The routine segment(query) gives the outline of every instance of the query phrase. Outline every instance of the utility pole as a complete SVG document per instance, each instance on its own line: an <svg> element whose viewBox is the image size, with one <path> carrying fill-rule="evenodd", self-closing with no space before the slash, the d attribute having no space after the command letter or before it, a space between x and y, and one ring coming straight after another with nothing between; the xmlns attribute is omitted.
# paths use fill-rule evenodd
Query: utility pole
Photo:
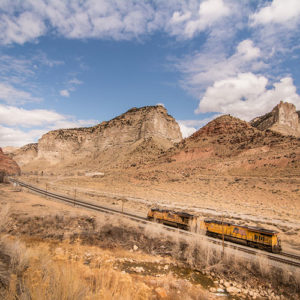
<svg viewBox="0 0 300 300"><path fill-rule="evenodd" d="M48 199L48 183L46 183L46 199Z"/></svg>
<svg viewBox="0 0 300 300"><path fill-rule="evenodd" d="M224 246L224 227L223 218L223 214L222 212L222 217L221 222L222 226L221 224L222 228L222 257L224 257L224 249L225 251Z"/></svg>
<svg viewBox="0 0 300 300"><path fill-rule="evenodd" d="M74 206L75 208L76 200L76 187L74 190Z"/></svg>
<svg viewBox="0 0 300 300"><path fill-rule="evenodd" d="M123 214L124 203L124 199L122 199L122 212Z"/></svg>

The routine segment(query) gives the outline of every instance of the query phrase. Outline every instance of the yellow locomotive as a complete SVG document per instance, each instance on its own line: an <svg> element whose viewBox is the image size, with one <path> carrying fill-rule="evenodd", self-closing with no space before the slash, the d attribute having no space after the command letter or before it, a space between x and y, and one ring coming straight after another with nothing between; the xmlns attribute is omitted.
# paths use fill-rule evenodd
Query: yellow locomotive
<svg viewBox="0 0 300 300"><path fill-rule="evenodd" d="M228 222L223 222L216 220L209 220L207 219L200 222L199 228L204 230L207 235L212 237L219 238L237 243L277 253L281 252L281 243L277 232L275 231L257 227L236 225ZM157 208L153 208L149 210L147 217L148 220L155 221L170 226L190 231L193 228L195 228L195 224L199 224L197 216L183 212L177 212L169 210L162 210Z"/></svg>
<svg viewBox="0 0 300 300"><path fill-rule="evenodd" d="M281 252L281 242L278 236L278 232L262 228L250 226L243 226L230 223L226 222L222 222L215 220L204 220L204 224L206 228L206 235L218 238L223 238L226 240L265 250L277 253Z"/></svg>
<svg viewBox="0 0 300 300"><path fill-rule="evenodd" d="M151 221L155 221L162 224L182 229L186 230L190 230L191 222L196 217L192 215L184 212L177 212L169 210L164 210L156 208L151 208L148 212L147 219Z"/></svg>

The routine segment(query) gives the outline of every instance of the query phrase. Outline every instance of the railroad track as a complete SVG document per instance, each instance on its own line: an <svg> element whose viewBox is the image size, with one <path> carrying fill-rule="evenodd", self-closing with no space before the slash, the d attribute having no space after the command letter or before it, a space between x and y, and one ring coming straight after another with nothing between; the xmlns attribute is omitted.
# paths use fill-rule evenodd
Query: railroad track
<svg viewBox="0 0 300 300"><path fill-rule="evenodd" d="M58 200L65 202L72 205L81 207L104 213L111 214L119 215L144 224L148 223L153 225L153 222L147 220L146 218L125 212L103 206L90 203L86 201L81 200L72 198L67 196L58 194L45 190L39 188L13 178L9 178L10 181L41 195ZM295 267L300 268L300 256L294 255L296 254L286 253L276 254L266 253L260 250L246 247L226 241L224 243L224 247L231 248L250 254L255 255L260 255L266 257L271 260L290 265ZM183 230L162 225L165 229L169 231L178 232L184 235L196 236L199 237L199 234ZM210 237L204 237L210 242L219 245L223 245L223 242L217 239Z"/></svg>

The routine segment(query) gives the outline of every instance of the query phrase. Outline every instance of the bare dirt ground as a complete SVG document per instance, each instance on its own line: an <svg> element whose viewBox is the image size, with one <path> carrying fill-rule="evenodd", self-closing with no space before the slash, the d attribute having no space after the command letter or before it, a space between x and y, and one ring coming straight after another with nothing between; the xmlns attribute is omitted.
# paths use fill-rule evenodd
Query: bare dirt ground
<svg viewBox="0 0 300 300"><path fill-rule="evenodd" d="M135 234L125 230L126 226L115 219L107 219L105 216L43 198L24 190L16 189L12 185L0 184L0 210L1 214L0 255L0 298L15 299L18 293L18 285L14 285L15 275L22 280L23 297L30 295L30 299L94 299L98 297L102 299L182 299L183 295L190 299L217 299L218 295L207 292L208 288L215 286L211 276L203 274L188 267L180 266L176 260L169 255L160 256L156 250L152 255L140 250L142 241ZM10 282L9 288L5 290L1 288ZM58 282L60 277L63 284ZM11 268L4 268L11 264ZM54 281L55 286L50 285ZM41 287L37 288L40 283Z"/></svg>
<svg viewBox="0 0 300 300"><path fill-rule="evenodd" d="M300 286L300 275L287 267L273 271L272 266L266 261L259 257L249 260L241 258L233 250L222 257L220 252L201 240L190 238L181 239L177 234L171 236L162 230L160 224L154 224L149 227L142 227L127 220L112 218L43 198L26 191L17 191L10 185L0 185L0 209L1 213L0 260L2 264L8 249L9 260L3 262L12 266L8 274L0 270L0 282L5 283L5 276L10 276L9 292L12 300L18 291L18 287L33 299L68 299L60 296L73 292L76 299L92 299L97 296L106 299L215 299L227 297L225 290L231 291L236 295L235 299L257 298L296 299ZM45 291L51 293L56 290L56 295L52 295L45 298ZM83 285L86 297L81 294ZM13 282L22 278L21 283ZM117 201L116 198L111 197L111 201ZM56 287L50 286L53 281Z"/></svg>
<svg viewBox="0 0 300 300"><path fill-rule="evenodd" d="M239 224L260 226L279 231L285 252L300 252L300 177L267 177L196 174L191 177L177 172L173 169L164 170L161 166L159 170L129 170L125 173L109 172L98 178L82 176L23 176L22 179L37 185L45 189L47 184L47 189L74 196L76 188L76 196L96 203L100 203L120 209L124 204L124 209L146 217L149 207L157 206L186 211L204 217L219 218L223 217L228 220Z"/></svg>

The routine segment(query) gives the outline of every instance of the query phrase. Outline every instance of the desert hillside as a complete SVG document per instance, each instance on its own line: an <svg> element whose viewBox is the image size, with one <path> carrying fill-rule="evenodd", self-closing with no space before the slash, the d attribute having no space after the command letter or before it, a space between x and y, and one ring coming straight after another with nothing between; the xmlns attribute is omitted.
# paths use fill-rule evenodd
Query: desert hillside
<svg viewBox="0 0 300 300"><path fill-rule="evenodd" d="M160 163L166 163L168 168L177 167L180 172L192 174L199 172L206 174L257 175L294 175L299 175L300 140L294 137L286 136L271 130L261 131L253 127L249 123L227 115L218 118L212 121L188 138L183 140L160 157Z"/></svg>
<svg viewBox="0 0 300 300"><path fill-rule="evenodd" d="M139 108L133 108L121 115L111 120L89 128L62 129L48 132L39 139L38 144L33 144L27 145L16 151L12 154L14 158L22 167L23 171L42 170L50 170L54 171L61 170L97 170L100 168L124 167L154 158L163 151L171 147L175 142L179 142L182 138L179 126L173 117L169 115L164 107L159 105Z"/></svg>
<svg viewBox="0 0 300 300"><path fill-rule="evenodd" d="M300 250L300 139L290 135L287 136L272 129L257 129L249 123L228 115L224 115L213 120L186 139L182 139L177 122L160 106L134 109L108 122L102 123L94 127L51 131L43 136L37 144L27 145L11 153L22 165L23 174L20 179L48 191L64 195L89 202L142 217L146 216L150 206L192 213L200 218L222 219L240 225L261 227L279 232L284 251L298 254ZM208 244L204 245L198 258L193 250L202 248L192 239L184 247L176 234L174 238L179 244L170 242L170 238L164 239L159 228L151 227L143 229L139 226L125 224L115 219L106 219L102 228L93 218L79 218L76 205L64 207L59 203L23 191L16 193L4 184L1 191L3 199L2 212L8 199L13 205L8 224L4 228L14 235L30 236L30 241L48 238L50 244L58 241L59 248L55 250L61 253L60 248L69 249L69 245L61 240L80 238L82 244L113 249L109 254L109 262L117 244L122 247L134 255L139 251L143 256L150 251L150 260L155 260L158 253L174 257L184 266L195 267L201 259L210 264L206 273L215 285L209 287L209 299L214 299L217 289L231 293L251 299L266 298L273 294L281 295L285 289L285 300L299 293L299 285L292 275L290 280L276 271L272 272L267 262L251 261L255 269L249 271L248 260L244 266L241 254L231 257L226 249L227 264L219 252L213 255ZM126 269L114 265L113 270L133 274L134 280L151 276L163 275L147 269L148 263L142 260L138 262L125 259ZM158 290L172 296L172 289L166 284L162 290L146 282L148 289L158 300ZM178 276L170 264L164 262L164 272ZM230 277L240 292L232 292L227 282ZM249 287L243 284L244 278L251 281ZM193 249L187 252L179 249ZM154 243L148 243L149 237ZM156 248L159 241L161 248ZM82 253L82 260L87 255ZM102 254L97 252L97 258ZM49 258L55 260L55 255Z"/></svg>
<svg viewBox="0 0 300 300"><path fill-rule="evenodd" d="M0 149L0 173L4 173L8 175L19 175L21 171L17 163L11 158L5 154L3 152L1 148Z"/></svg>

